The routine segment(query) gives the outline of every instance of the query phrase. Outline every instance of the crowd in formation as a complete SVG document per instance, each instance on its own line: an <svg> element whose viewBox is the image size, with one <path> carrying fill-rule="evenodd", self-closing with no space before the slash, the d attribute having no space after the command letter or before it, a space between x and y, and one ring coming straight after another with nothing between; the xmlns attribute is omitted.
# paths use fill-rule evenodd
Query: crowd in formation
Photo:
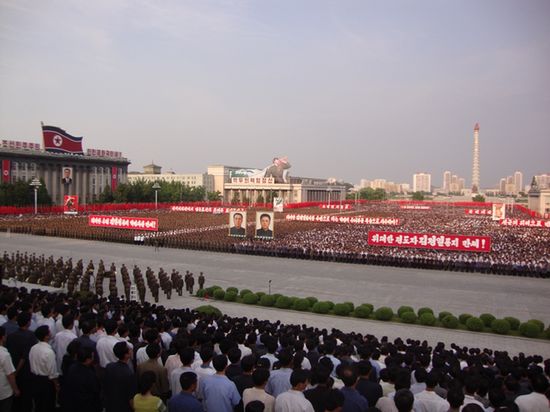
<svg viewBox="0 0 550 412"><path fill-rule="evenodd" d="M351 215L399 218L399 226L364 225L286 221L284 213L275 213L275 239L268 241L251 238L240 239L228 237L227 215L162 211L158 212L140 212L139 216L158 216L160 229L158 233L137 233L125 230L88 227L86 217L41 217L34 219L3 219L0 223L0 229L29 233L141 244L153 247L172 247L238 253L380 265L386 265L525 276L550 277L550 230L543 228L504 226L484 215L467 215L464 208L444 204L434 205L428 210L401 209L397 203L381 202L372 204L358 205L355 210L342 212ZM491 237L492 249L488 253L393 247L372 246L367 243L369 230L421 233L485 236ZM507 217L524 219L529 217L518 209L508 209ZM324 209L310 208L299 213L327 214L336 212Z"/></svg>
<svg viewBox="0 0 550 412"><path fill-rule="evenodd" d="M329 330L249 318L207 315L187 309L166 309L155 304L95 295L80 300L68 294L1 286L0 293L0 411L50 411L58 405L62 411L100 412L153 411L186 412L264 411L287 412L302 411L387 412L507 411L534 412L550 410L549 390L550 360L537 355L511 354L504 352L439 343L432 347L425 341L379 338L363 332L345 333L336 329Z"/></svg>

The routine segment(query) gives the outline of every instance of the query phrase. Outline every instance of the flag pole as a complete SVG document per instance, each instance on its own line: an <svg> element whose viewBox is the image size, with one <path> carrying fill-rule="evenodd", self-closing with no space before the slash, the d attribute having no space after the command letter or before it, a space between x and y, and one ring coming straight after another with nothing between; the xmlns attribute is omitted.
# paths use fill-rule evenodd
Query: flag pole
<svg viewBox="0 0 550 412"><path fill-rule="evenodd" d="M42 148L44 151L45 145L44 131L43 133L44 124L43 121L39 122L41 123L41 128L43 136L43 140L42 138L43 142Z"/></svg>

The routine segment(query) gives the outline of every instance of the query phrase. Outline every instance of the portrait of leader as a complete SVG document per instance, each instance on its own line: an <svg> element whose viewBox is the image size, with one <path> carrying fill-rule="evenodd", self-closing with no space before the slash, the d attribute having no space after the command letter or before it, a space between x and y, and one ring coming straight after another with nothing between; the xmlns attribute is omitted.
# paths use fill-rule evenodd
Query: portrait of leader
<svg viewBox="0 0 550 412"><path fill-rule="evenodd" d="M62 183L66 185L68 185L72 183L73 177L73 169L69 167L63 167Z"/></svg>
<svg viewBox="0 0 550 412"><path fill-rule="evenodd" d="M257 214L256 221L256 237L261 238L269 238L269 239L273 238L273 212L262 212Z"/></svg>
<svg viewBox="0 0 550 412"><path fill-rule="evenodd" d="M230 212L229 232L229 236L240 237L246 237L246 212Z"/></svg>

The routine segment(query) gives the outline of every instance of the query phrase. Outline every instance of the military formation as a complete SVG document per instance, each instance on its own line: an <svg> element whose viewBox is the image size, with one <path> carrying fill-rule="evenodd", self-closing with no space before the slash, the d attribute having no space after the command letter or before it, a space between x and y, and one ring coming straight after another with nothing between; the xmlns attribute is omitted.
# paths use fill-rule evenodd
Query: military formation
<svg viewBox="0 0 550 412"><path fill-rule="evenodd" d="M108 298L119 297L119 290L117 286L117 280L122 282L125 300L131 300L132 286L135 286L139 300L143 304L146 300L147 288L156 303L159 302L161 291L167 299L171 299L173 290L179 296L183 296L183 285L189 294L193 294L195 282L194 274L188 270L183 277L175 268L169 273L161 267L157 273L148 266L145 271L145 277L138 265L134 265L132 272L132 280L128 269L124 263L120 266L120 275L114 262L107 268L103 260L98 261L96 272L94 263L90 260L85 270L82 258L74 265L72 257L65 260L61 257L55 260L53 256L47 256L18 251L10 254L5 251L1 260L2 278L57 288L65 288L71 296L78 291L86 293L94 293L100 297L104 297L105 293L104 287L106 279L108 284ZM204 287L205 281L205 275L201 272L198 278L199 289Z"/></svg>

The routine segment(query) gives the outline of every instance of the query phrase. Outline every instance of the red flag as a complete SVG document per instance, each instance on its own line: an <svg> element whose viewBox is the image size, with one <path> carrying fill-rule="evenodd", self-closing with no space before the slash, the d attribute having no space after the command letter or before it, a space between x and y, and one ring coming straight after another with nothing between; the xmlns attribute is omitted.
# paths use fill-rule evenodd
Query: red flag
<svg viewBox="0 0 550 412"><path fill-rule="evenodd" d="M113 192L117 189L118 181L118 168L113 166L111 172L111 189Z"/></svg>
<svg viewBox="0 0 550 412"><path fill-rule="evenodd" d="M52 126L42 126L44 142L44 148L46 152L65 153L84 155L82 147L82 137L76 137L72 136L60 128Z"/></svg>
<svg viewBox="0 0 550 412"><path fill-rule="evenodd" d="M11 168L11 161L9 160L2 160L2 180L4 183L8 183L10 182Z"/></svg>

